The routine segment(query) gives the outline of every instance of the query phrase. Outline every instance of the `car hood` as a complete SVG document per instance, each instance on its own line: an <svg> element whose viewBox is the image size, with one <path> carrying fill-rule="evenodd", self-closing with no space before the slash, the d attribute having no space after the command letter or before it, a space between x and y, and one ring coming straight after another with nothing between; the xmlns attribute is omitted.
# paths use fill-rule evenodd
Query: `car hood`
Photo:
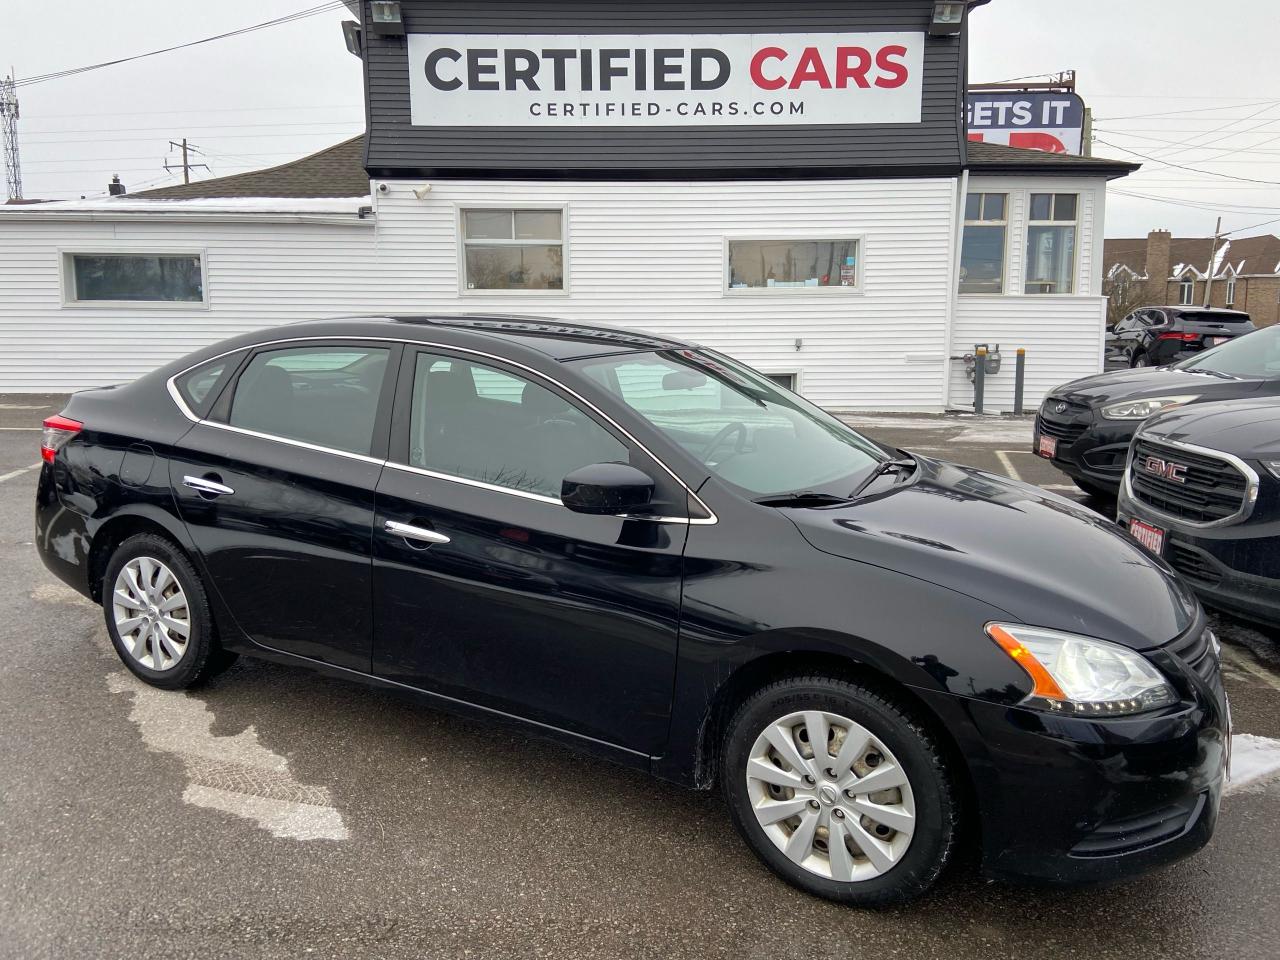
<svg viewBox="0 0 1280 960"><path fill-rule="evenodd" d="M1141 432L1144 436L1205 446L1246 459L1280 459L1280 397L1261 397L1250 399L1192 405L1158 414L1143 423Z"/></svg>
<svg viewBox="0 0 1280 960"><path fill-rule="evenodd" d="M1018 621L1110 640L1139 650L1163 644L1185 631L1197 616L1197 602L1168 566L1150 556L1114 524L1068 500L1030 486L972 468L916 456L919 466L911 481L841 506L785 510L810 545L829 554L890 569L961 592L1005 611Z"/></svg>
<svg viewBox="0 0 1280 960"><path fill-rule="evenodd" d="M1050 391L1050 395L1086 405L1099 405L1112 402L1167 395L1194 394L1204 397L1217 397L1226 398L1251 394L1259 388L1263 381L1251 380L1228 380L1204 374L1198 374L1165 368L1138 368L1136 369L1106 372L1066 383Z"/></svg>

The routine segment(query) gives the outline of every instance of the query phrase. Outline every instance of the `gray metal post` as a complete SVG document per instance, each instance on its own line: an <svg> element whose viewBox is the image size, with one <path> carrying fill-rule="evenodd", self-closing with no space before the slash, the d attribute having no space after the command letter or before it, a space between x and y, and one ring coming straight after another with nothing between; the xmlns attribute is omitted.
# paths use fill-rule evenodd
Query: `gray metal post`
<svg viewBox="0 0 1280 960"><path fill-rule="evenodd" d="M984 394L987 352L986 348L980 347L975 351L974 403L974 413L979 414L983 413Z"/></svg>
<svg viewBox="0 0 1280 960"><path fill-rule="evenodd" d="M1023 415L1024 384L1026 348L1017 348L1016 353L1015 384L1014 395L1014 415Z"/></svg>

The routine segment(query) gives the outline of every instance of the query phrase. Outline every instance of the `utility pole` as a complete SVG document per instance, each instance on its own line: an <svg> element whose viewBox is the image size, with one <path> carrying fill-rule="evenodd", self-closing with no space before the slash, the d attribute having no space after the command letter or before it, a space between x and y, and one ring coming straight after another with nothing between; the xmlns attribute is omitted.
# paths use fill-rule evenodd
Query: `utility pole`
<svg viewBox="0 0 1280 960"><path fill-rule="evenodd" d="M1210 307L1210 297L1212 286L1215 262L1218 242L1221 236L1221 225L1222 219L1219 215L1215 228L1215 234L1211 246L1203 305L1206 309Z"/></svg>
<svg viewBox="0 0 1280 960"><path fill-rule="evenodd" d="M20 162L17 123L19 116L19 106L12 67L9 77L0 80L0 133L2 137L7 191L9 199L22 199L23 191Z"/></svg>
<svg viewBox="0 0 1280 960"><path fill-rule="evenodd" d="M181 168L183 172L183 178L184 184L190 184L190 170L194 167L202 167L207 171L210 169L207 164L200 163L192 164L189 161L189 148L187 139L184 137L180 143L169 141L169 145L171 149L180 149L182 153L182 157ZM171 165L166 162L163 167L168 172L179 167L176 165Z"/></svg>

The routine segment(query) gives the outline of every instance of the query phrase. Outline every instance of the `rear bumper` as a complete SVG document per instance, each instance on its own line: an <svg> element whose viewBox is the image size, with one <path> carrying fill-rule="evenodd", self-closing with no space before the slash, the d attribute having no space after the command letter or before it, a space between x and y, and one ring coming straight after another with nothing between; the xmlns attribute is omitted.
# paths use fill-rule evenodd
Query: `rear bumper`
<svg viewBox="0 0 1280 960"><path fill-rule="evenodd" d="M938 694L927 695L937 712L963 717L963 726L948 725L964 742L959 745L969 760L981 827L983 872L990 876L1065 885L1104 882L1120 879L1193 854L1208 842L1215 828L1223 784L1228 736L1226 698L1215 675L1212 686L1196 679L1180 708L1149 716L1099 721L1047 715L1043 712Z"/></svg>
<svg viewBox="0 0 1280 960"><path fill-rule="evenodd" d="M44 463L37 484L34 534L37 551L47 569L61 580L86 596L91 596L89 569L90 565L91 535L86 517L65 502L58 494L55 471L67 469L59 463Z"/></svg>

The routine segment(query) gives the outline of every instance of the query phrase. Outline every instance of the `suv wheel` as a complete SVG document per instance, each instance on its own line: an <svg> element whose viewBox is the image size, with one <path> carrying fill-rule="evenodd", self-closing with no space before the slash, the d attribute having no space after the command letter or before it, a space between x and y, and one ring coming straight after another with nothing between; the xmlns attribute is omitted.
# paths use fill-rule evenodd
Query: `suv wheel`
<svg viewBox="0 0 1280 960"><path fill-rule="evenodd" d="M1133 357L1132 364L1133 368L1139 368L1152 366L1150 360L1146 353L1135 353Z"/></svg>
<svg viewBox="0 0 1280 960"><path fill-rule="evenodd" d="M749 845L771 870L797 887L831 900L866 906L902 901L919 896L933 884L951 857L958 817L956 790L938 746L920 722L898 704L857 684L825 676L783 680L763 688L742 705L729 725L722 751L722 786L735 824Z"/></svg>
<svg viewBox="0 0 1280 960"><path fill-rule="evenodd" d="M230 665L235 656L224 654L217 645L207 595L192 565L182 552L167 539L150 533L135 535L122 542L108 562L103 584L103 605L108 631L119 658L135 675L151 685L167 689L180 689L195 685Z"/></svg>

